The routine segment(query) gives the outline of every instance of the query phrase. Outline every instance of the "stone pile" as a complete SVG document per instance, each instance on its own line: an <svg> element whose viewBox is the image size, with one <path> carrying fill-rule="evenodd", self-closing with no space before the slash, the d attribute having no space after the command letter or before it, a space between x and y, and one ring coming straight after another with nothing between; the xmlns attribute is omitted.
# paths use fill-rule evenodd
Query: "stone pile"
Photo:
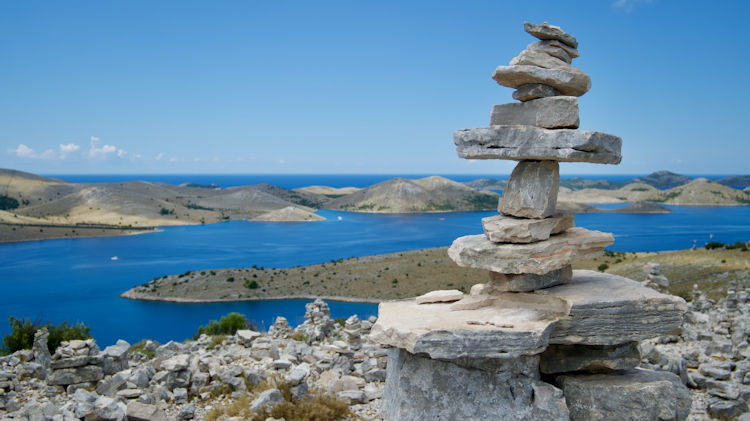
<svg viewBox="0 0 750 421"><path fill-rule="evenodd" d="M197 340L184 343L170 342L163 345L148 340L132 348L125 340L100 351L93 340L64 342L51 358L47 352L48 375L44 375L44 354L37 358L37 347L0 358L0 420L146 420L203 419L213 407L228 405L248 394L252 408L271 407L287 399L275 385L282 381L291 392L291 400L298 400L319 391L334 395L349 403L355 415L362 419L374 419L383 392L387 360L386 351L367 339L375 318L364 320L352 316L342 325L331 319L327 304L319 300L308 305L306 322L294 329L280 316L268 334L244 329L220 341L204 335ZM39 331L39 345L46 349L46 331ZM326 332L324 337L314 332Z"/></svg>
<svg viewBox="0 0 750 421"><path fill-rule="evenodd" d="M750 342L750 287L740 291L736 283L731 283L726 297L716 302L707 298L696 286L685 318L686 322L680 334L641 343L642 366L657 369L670 371L678 375L690 389L693 403L691 418L698 419L712 418L725 420L732 419L750 420Z"/></svg>
<svg viewBox="0 0 750 421"><path fill-rule="evenodd" d="M690 411L690 394L676 374L637 368L641 360L637 342L679 330L686 307L683 299L659 293L627 278L590 271L572 271L572 261L595 256L614 241L611 234L574 227L574 214L556 211L560 162L620 163L621 138L604 133L579 130L578 98L590 89L590 79L583 71L569 65L578 54L576 39L555 25L526 23L523 28L537 39L507 65L498 67L492 77L501 85L517 89L512 96L521 102L493 106L489 127L455 131L454 138L459 157L470 159L507 159L519 161L498 204L499 214L482 220L484 234L457 238L447 253L460 266L489 270L489 282L475 285L466 297L453 291L434 292L413 300L380 303L378 321L371 331L372 340L391 348L381 413L388 420L455 419L535 419L539 420L638 419L685 419Z"/></svg>

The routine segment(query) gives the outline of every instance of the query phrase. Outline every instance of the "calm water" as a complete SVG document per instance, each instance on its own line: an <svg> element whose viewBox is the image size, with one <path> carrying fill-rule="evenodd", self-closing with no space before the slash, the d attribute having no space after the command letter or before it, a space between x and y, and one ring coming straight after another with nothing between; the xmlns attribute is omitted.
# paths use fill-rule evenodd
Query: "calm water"
<svg viewBox="0 0 750 421"><path fill-rule="evenodd" d="M64 320L84 322L92 327L92 333L103 347L120 338L133 342L149 337L163 342L170 339L181 340L192 335L200 325L231 311L242 312L262 327L268 327L275 315L284 315L294 324L302 322L305 300L203 304L185 304L131 301L119 298L121 292L158 276L200 269L245 266L285 267L323 262L341 258L449 245L457 236L481 233L480 219L495 212L477 212L415 215L390 215L362 214L323 210L318 212L326 221L311 223L269 223L236 221L200 226L170 227L159 233L120 237L40 241L0 245L0 327L0 335L10 331L5 321L11 315L56 322ZM750 240L750 207L671 207L675 213L652 215L609 214L583 214L576 217L577 225L615 233L616 243L609 249L624 251L652 251L690 248L694 243L701 247L713 233L715 241L732 242ZM363 318L376 313L376 305L331 302L333 317L345 317L356 313Z"/></svg>

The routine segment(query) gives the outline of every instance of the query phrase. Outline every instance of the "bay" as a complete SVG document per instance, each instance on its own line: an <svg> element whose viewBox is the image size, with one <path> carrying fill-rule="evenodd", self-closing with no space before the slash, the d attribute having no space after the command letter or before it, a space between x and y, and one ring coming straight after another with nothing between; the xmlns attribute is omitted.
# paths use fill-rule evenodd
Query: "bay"
<svg viewBox="0 0 750 421"><path fill-rule="evenodd" d="M262 328L267 328L278 314L287 317L292 325L302 322L305 300L194 304L133 301L119 298L120 293L157 276L211 268L260 266L285 267L325 262L335 259L449 245L458 236L481 233L480 219L496 212L383 215L320 210L326 221L310 223L272 223L237 221L206 225L169 227L158 233L119 237L55 240L0 244L0 321L12 316L58 323L63 320L83 322L91 326L94 337L103 347L121 338L133 343L146 337L160 341L182 340L193 335L199 325L234 310L245 314ZM675 211L670 214L641 215L610 213L576 215L578 226L615 233L616 243L608 249L620 251L653 251L683 249L711 241L732 242L750 240L750 207L700 207L668 206ZM358 314L363 319L378 312L375 304L329 302L333 318ZM0 324L0 336L9 332L8 324Z"/></svg>

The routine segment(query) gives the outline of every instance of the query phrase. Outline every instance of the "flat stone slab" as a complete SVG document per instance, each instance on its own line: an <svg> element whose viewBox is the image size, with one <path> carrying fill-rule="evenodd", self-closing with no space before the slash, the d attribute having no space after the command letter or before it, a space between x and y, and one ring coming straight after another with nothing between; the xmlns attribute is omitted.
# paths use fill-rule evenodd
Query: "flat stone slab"
<svg viewBox="0 0 750 421"><path fill-rule="evenodd" d="M658 336L680 328L684 314L687 308L683 298L660 293L637 282L620 276L587 270L574 270L572 281L564 285L547 288L543 291L571 303L571 310L568 316L559 320L550 334L550 344L560 344L610 345L634 341L639 341Z"/></svg>
<svg viewBox="0 0 750 421"><path fill-rule="evenodd" d="M563 344L577 343L596 345L613 345L655 337L680 327L686 305L683 299L659 293L634 281L618 276L590 271L573 271L573 278L569 283L532 293L506 292L491 297L492 302L479 308L460 310L455 308L455 304L416 304L415 300L389 301L380 303L378 319L371 331L370 338L379 344L399 348L414 354L423 354L433 359L454 360L461 358L511 358L542 353L550 343Z"/></svg>
<svg viewBox="0 0 750 421"><path fill-rule="evenodd" d="M464 294L458 290L455 289L451 290L439 290L431 291L416 298L416 304L424 304L446 302L454 302L460 300Z"/></svg>
<svg viewBox="0 0 750 421"><path fill-rule="evenodd" d="M476 358L515 358L522 355L537 355L546 348L551 324L567 313L568 309L565 302L555 297L532 294L506 293L496 297L494 305L471 310L450 311L451 304L418 304L413 300L380 302L378 320L371 330L370 338L378 343L403 349L413 354L424 354L434 359L454 360L461 357Z"/></svg>
<svg viewBox="0 0 750 421"><path fill-rule="evenodd" d="M487 285L486 289L487 293L491 295L500 292L510 291L515 292L527 292L567 283L572 279L572 269L570 265L566 267L552 271L542 275L532 274L506 274L490 272L490 281Z"/></svg>
<svg viewBox="0 0 750 421"><path fill-rule="evenodd" d="M551 345L540 355L540 372L547 374L555 374L568 372L581 371L591 373L604 373L620 370L636 368L641 363L641 355L636 341L622 344L614 345Z"/></svg>
<svg viewBox="0 0 750 421"><path fill-rule="evenodd" d="M571 421L588 420L685 420L690 413L691 403L690 393L677 375L667 372L636 369L612 374L579 374L559 375L554 380L563 391L569 411Z"/></svg>
<svg viewBox="0 0 750 421"><path fill-rule="evenodd" d="M524 102L517 102L494 105L491 114L490 125L527 125L550 129L563 128L579 128L579 109L577 97L568 96L551 96L546 98L541 98Z"/></svg>
<svg viewBox="0 0 750 421"><path fill-rule="evenodd" d="M575 216L573 212L559 212L549 217L541 219L518 218L506 215L498 215L487 217L482 219L482 225L486 236L490 241L500 243L528 243L540 241L548 239L550 235L557 234L575 226L574 220Z"/></svg>
<svg viewBox="0 0 750 421"><path fill-rule="evenodd" d="M527 125L499 125L486 128L475 128L454 131L454 142L457 147L458 156L465 159L543 160L553 160L561 162L584 162L608 164L620 164L622 139L617 136L599 132L567 129L545 129Z"/></svg>
<svg viewBox="0 0 750 421"><path fill-rule="evenodd" d="M549 86L541 84L526 84L520 86L517 90L513 92L512 97L517 100L522 101L528 101L540 98L552 97L561 95L560 92Z"/></svg>
<svg viewBox="0 0 750 421"><path fill-rule="evenodd" d="M577 49L578 43L575 37L565 32L561 27L548 24L550 23L545 22L541 24L536 24L529 22L524 22L524 31L541 40L557 40Z"/></svg>
<svg viewBox="0 0 750 421"><path fill-rule="evenodd" d="M591 87L591 82L590 77L581 70L575 67L550 69L531 65L513 65L509 66L498 66L493 73L492 77L499 85L513 88L517 88L525 84L536 83L548 85L556 89L564 95L577 96L583 96Z"/></svg>
<svg viewBox="0 0 750 421"><path fill-rule="evenodd" d="M526 50L533 50L543 52L564 61L569 64L571 63L572 59L579 57L580 55L577 49L569 46L568 45L556 40L545 40L543 41L537 41L532 43L527 46Z"/></svg>
<svg viewBox="0 0 750 421"><path fill-rule="evenodd" d="M461 267L469 267L507 274L523 274L527 273L542 275L548 272L570 265L573 261L591 257L602 251L605 247L614 243L612 234L575 227L557 235L552 236L547 240L526 244L492 243L484 234L460 237L456 239L448 250L449 257Z"/></svg>
<svg viewBox="0 0 750 421"><path fill-rule="evenodd" d="M564 60L559 58L539 49L531 49L527 48L520 53L510 61L509 65L528 65L554 69L566 69L570 68L570 64Z"/></svg>

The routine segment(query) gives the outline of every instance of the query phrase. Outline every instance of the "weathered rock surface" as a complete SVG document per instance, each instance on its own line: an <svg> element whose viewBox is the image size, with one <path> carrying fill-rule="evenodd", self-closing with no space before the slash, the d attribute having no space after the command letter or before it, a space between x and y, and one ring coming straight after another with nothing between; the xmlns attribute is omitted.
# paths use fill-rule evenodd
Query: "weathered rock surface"
<svg viewBox="0 0 750 421"><path fill-rule="evenodd" d="M520 161L512 172L507 185L498 204L498 211L503 214L526 218L544 218L554 215L559 186L559 163L555 161Z"/></svg>
<svg viewBox="0 0 750 421"><path fill-rule="evenodd" d="M572 59L579 57L579 53L577 49L569 46L567 44L554 40L546 40L542 41L537 41L532 43L527 46L527 50L535 50L547 53L568 63L571 63Z"/></svg>
<svg viewBox="0 0 750 421"><path fill-rule="evenodd" d="M67 385L91 382L95 382L102 379L104 375L100 366L84 366L83 367L71 368L66 368L53 371L48 380L48 383L52 385Z"/></svg>
<svg viewBox="0 0 750 421"><path fill-rule="evenodd" d="M614 242L612 234L593 231L578 227L574 227L562 233L552 236L547 240L526 244L502 244L490 242L484 234L461 237L455 240L448 250L449 257L461 267L470 267L508 274L522 274L526 273L542 275L548 272L559 269L569 265L574 261L595 255Z"/></svg>
<svg viewBox="0 0 750 421"><path fill-rule="evenodd" d="M527 49L522 51L519 55L515 57L510 61L509 65L529 65L552 69L567 69L570 67L570 63L537 49Z"/></svg>
<svg viewBox="0 0 750 421"><path fill-rule="evenodd" d="M560 344L612 345L633 341L638 341L666 334L680 327L687 307L685 301L679 297L663 294L646 287L635 281L615 275L585 270L575 270L572 281L566 284L545 289L545 294L556 296L570 303L571 307L569 315L559 320L555 325L550 335L550 344Z"/></svg>
<svg viewBox="0 0 750 421"><path fill-rule="evenodd" d="M562 27L551 25L546 22L542 24L535 24L528 22L524 22L524 31L541 40L558 40L576 49L578 45L576 38L562 30Z"/></svg>
<svg viewBox="0 0 750 421"><path fill-rule="evenodd" d="M518 102L494 105L491 112L490 125L527 125L550 129L565 128L570 128L574 129L579 127L579 110L577 97L569 96L553 96L546 98L541 98L518 103Z"/></svg>
<svg viewBox="0 0 750 421"><path fill-rule="evenodd" d="M577 371L583 371L591 373L604 373L619 370L631 369L637 367L642 359L636 342L630 342L623 344L605 346L587 345L551 345L540 355L540 372L547 374L553 374Z"/></svg>
<svg viewBox="0 0 750 421"><path fill-rule="evenodd" d="M691 403L689 391L681 382L678 376L671 373L637 369L611 374L578 374L560 375L556 377L556 382L563 391L570 413L570 420L682 420L686 419L690 411Z"/></svg>
<svg viewBox="0 0 750 421"><path fill-rule="evenodd" d="M496 68L492 76L495 81L500 85L512 88L518 88L523 85L535 83L548 85L554 88L564 95L577 96L583 96L591 87L591 80L583 71L575 67L550 69L531 65L512 65L510 66L500 66Z"/></svg>
<svg viewBox="0 0 750 421"><path fill-rule="evenodd" d="M517 100L522 101L528 101L540 98L552 97L561 95L560 92L550 86L536 83L526 84L520 86L513 92L512 97Z"/></svg>
<svg viewBox="0 0 750 421"><path fill-rule="evenodd" d="M528 243L540 241L548 239L551 235L560 233L570 228L574 227L574 221L575 215L571 212L558 212L553 215L546 218L540 219L519 218L506 215L498 215L487 217L482 219L482 224L485 234L490 241L501 243Z"/></svg>
<svg viewBox="0 0 750 421"><path fill-rule="evenodd" d="M425 354L435 359L478 358L512 358L519 355L533 355L541 352L550 344L564 344L613 345L650 338L667 333L679 327L685 310L684 300L649 289L637 282L617 276L590 271L573 271L573 279L568 283L532 293L501 293L493 297L485 297L486 302L481 306L460 311L449 304L418 304L413 300L382 302L379 307L380 317L371 332L371 339L380 344L400 348L415 354Z"/></svg>
<svg viewBox="0 0 750 421"><path fill-rule="evenodd" d="M492 420L496 419L513 420L564 420L568 418L567 410L561 391L553 386L538 380L535 357L525 357L514 360L494 360L449 362L430 359L410 354L402 350L393 350L389 352L388 372L381 413L387 420Z"/></svg>
<svg viewBox="0 0 750 421"><path fill-rule="evenodd" d="M439 290L431 291L416 298L415 300L417 304L441 303L446 302L452 302L460 300L463 296L463 292L453 289L455 290Z"/></svg>
<svg viewBox="0 0 750 421"><path fill-rule="evenodd" d="M535 294L505 293L496 297L492 305L471 310L451 311L448 304L418 304L413 300L382 302L379 306L379 319L372 329L370 337L374 342L403 349L414 354L425 354L432 358L453 360L461 357L476 358L512 358L521 355L533 355L542 352L547 345L550 327L553 322L568 313L567 303L555 297Z"/></svg>
<svg viewBox="0 0 750 421"><path fill-rule="evenodd" d="M598 132L563 129L552 130L529 126L508 126L510 125L458 130L454 132L454 139L459 157L467 159L549 160L564 162L587 162L609 164L618 164L621 160L621 137Z"/></svg>
<svg viewBox="0 0 750 421"><path fill-rule="evenodd" d="M489 294L494 294L507 291L518 292L527 292L567 283L572 279L572 269L570 265L541 275L533 274L506 274L494 272L490 272L490 281L487 285L485 292Z"/></svg>

